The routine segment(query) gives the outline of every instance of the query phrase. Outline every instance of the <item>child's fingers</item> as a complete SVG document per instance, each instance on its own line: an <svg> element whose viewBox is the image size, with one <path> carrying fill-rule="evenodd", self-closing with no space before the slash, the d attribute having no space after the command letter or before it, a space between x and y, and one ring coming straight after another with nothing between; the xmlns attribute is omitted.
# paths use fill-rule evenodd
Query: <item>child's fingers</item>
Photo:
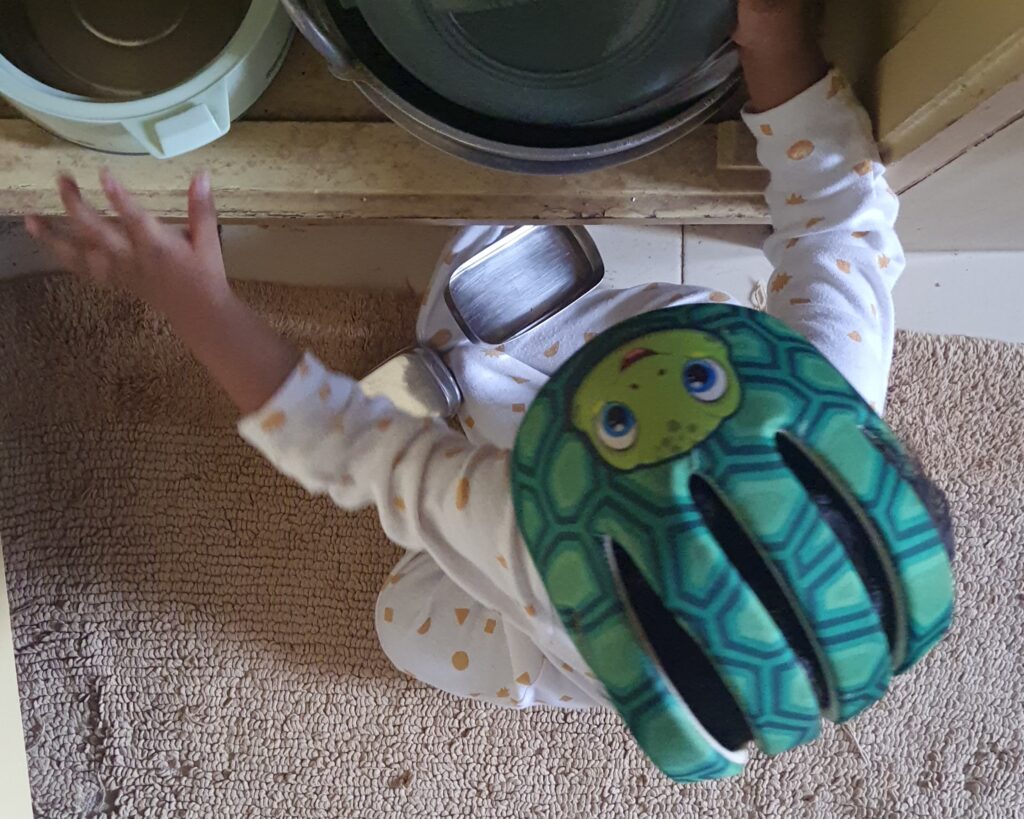
<svg viewBox="0 0 1024 819"><path fill-rule="evenodd" d="M25 217L24 222L26 229L30 236L38 242L48 247L58 241L67 241L63 235L59 232L52 221L36 215L29 215Z"/></svg>
<svg viewBox="0 0 1024 819"><path fill-rule="evenodd" d="M61 199L69 218L69 223L74 233L88 243L105 249L113 253L120 253L124 250L122 234L106 222L100 214L82 198L78 185L71 177L61 176L58 181L58 188Z"/></svg>
<svg viewBox="0 0 1024 819"><path fill-rule="evenodd" d="M127 192L108 170L104 169L100 174L101 185L108 200L115 211L122 218L125 229L131 241L136 245L147 245L163 240L161 223L151 214L139 205L133 196Z"/></svg>
<svg viewBox="0 0 1024 819"><path fill-rule="evenodd" d="M80 198L82 193L76 181L71 175L63 174L58 175L57 181L58 191L66 208L68 204L68 198L72 196Z"/></svg>
<svg viewBox="0 0 1024 819"><path fill-rule="evenodd" d="M209 171L201 171L194 176L189 190L188 207L189 234L192 245L203 257L218 256L221 252L218 228L218 217L212 193Z"/></svg>
<svg viewBox="0 0 1024 819"><path fill-rule="evenodd" d="M73 242L56 229L52 223L37 216L32 215L25 218L25 225L29 234L49 251L63 269L77 273L81 272L82 256Z"/></svg>
<svg viewBox="0 0 1024 819"><path fill-rule="evenodd" d="M24 216L24 225L29 235L37 241L43 242L48 227L42 218L33 214Z"/></svg>

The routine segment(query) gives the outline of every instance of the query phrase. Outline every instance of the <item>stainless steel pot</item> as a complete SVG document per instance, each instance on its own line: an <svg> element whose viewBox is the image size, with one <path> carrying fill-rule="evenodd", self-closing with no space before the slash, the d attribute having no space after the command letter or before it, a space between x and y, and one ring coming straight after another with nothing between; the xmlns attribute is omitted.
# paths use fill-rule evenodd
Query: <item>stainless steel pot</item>
<svg viewBox="0 0 1024 819"><path fill-rule="evenodd" d="M428 89L387 54L356 10L345 9L335 0L281 0L299 30L326 59L334 76L353 83L389 118L423 140L452 155L501 170L537 174L560 174L585 172L626 162L649 154L677 140L707 120L739 81L738 57L731 46L719 50L701 72L701 94L694 99L657 110L650 104L637 112L638 119L574 128L557 128L496 121L454 105Z"/></svg>

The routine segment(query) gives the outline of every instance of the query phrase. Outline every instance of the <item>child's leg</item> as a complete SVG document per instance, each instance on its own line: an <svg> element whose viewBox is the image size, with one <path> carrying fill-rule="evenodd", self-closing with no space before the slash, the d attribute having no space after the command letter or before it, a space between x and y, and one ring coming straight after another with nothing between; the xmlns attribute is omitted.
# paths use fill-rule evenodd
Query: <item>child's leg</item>
<svg viewBox="0 0 1024 819"><path fill-rule="evenodd" d="M409 553L397 564L379 596L376 611L376 626L381 646L396 667L428 685L462 697L477 699L506 707L525 708L538 703L570 708L594 706L592 699L573 684L567 673L549 662L526 636L505 628L501 614L479 604L450 579L426 552Z"/></svg>

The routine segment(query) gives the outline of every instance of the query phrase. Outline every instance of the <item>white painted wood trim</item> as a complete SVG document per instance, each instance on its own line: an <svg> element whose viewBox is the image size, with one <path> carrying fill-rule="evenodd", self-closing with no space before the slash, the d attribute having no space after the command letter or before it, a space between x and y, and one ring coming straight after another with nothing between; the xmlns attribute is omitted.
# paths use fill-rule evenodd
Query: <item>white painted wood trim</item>
<svg viewBox="0 0 1024 819"><path fill-rule="evenodd" d="M1009 125L1024 116L1024 73L969 113L924 144L890 166L889 171L890 184L898 191L904 192L978 146ZM1022 146L1022 161L1024 161L1024 146Z"/></svg>
<svg viewBox="0 0 1024 819"><path fill-rule="evenodd" d="M871 95L876 101L872 106L883 157L889 163L899 161L937 136L1024 73L1024 2L1016 0L943 0L930 11L879 61L871 79Z"/></svg>

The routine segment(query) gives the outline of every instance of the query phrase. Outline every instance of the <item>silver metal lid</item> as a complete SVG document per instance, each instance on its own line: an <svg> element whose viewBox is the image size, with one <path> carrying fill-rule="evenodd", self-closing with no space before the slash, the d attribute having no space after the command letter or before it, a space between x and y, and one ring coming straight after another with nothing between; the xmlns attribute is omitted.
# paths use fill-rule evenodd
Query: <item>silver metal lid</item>
<svg viewBox="0 0 1024 819"><path fill-rule="evenodd" d="M505 343L560 312L599 284L604 277L604 263L589 233L582 227L552 226L530 226L516 229L465 262L451 274L445 299L453 316L470 341L492 344Z"/></svg>
<svg viewBox="0 0 1024 819"><path fill-rule="evenodd" d="M448 419L455 416L462 402L461 392L452 374L435 351L422 347L415 347L402 352L384 362L360 381L361 390L370 397L382 396L388 398L399 410L415 417Z"/></svg>

